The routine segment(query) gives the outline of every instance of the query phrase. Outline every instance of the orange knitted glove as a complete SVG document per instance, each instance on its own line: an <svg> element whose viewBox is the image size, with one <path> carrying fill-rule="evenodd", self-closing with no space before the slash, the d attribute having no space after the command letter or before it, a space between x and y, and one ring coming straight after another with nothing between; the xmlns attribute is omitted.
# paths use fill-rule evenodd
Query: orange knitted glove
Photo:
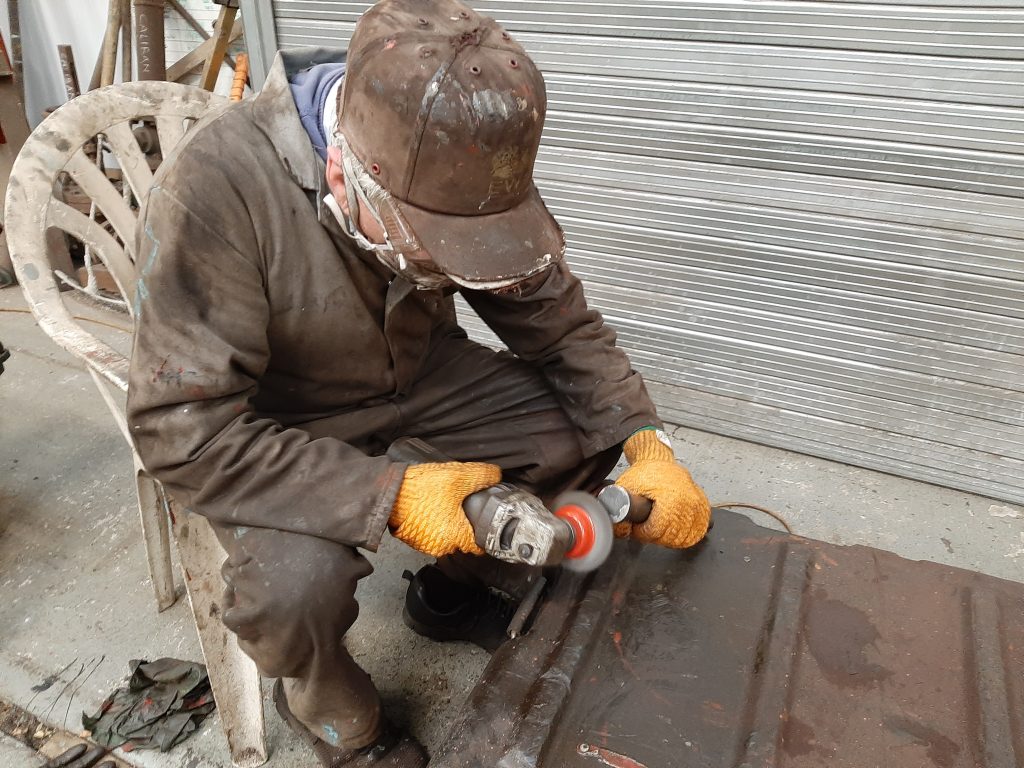
<svg viewBox="0 0 1024 768"><path fill-rule="evenodd" d="M688 548L701 541L708 529L710 518L710 505L703 491L693 481L688 471L678 464L663 432L653 429L644 429L633 434L623 445L624 453L631 466L615 481L632 493L649 499L654 503L648 520L639 524L621 523L615 527L615 535L674 548Z"/></svg>
<svg viewBox="0 0 1024 768"><path fill-rule="evenodd" d="M393 535L414 549L434 557L441 557L459 551L478 555L484 552L475 542L473 529L462 508L463 501L471 494L501 482L501 469L495 465L482 463L445 462L408 466L389 520L389 527Z"/></svg>

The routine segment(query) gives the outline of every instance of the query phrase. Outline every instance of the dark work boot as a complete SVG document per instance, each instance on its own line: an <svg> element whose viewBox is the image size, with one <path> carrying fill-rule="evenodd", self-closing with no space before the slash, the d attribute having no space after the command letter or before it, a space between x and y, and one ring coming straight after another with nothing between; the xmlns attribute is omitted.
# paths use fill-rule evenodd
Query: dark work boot
<svg viewBox="0 0 1024 768"><path fill-rule="evenodd" d="M357 749L348 749L331 745L316 736L291 712L284 693L282 681L278 680L275 684L273 695L277 711L302 742L312 749L325 768L425 768L428 763L428 757L424 749L417 740L385 721L381 734L373 744Z"/></svg>
<svg viewBox="0 0 1024 768"><path fill-rule="evenodd" d="M513 601L488 587L469 585L453 580L434 565L423 566L414 576L408 570L403 575L409 582L403 615L406 625L419 635L440 641L462 640L470 642L490 652L495 651L507 638L506 631L516 607Z"/></svg>

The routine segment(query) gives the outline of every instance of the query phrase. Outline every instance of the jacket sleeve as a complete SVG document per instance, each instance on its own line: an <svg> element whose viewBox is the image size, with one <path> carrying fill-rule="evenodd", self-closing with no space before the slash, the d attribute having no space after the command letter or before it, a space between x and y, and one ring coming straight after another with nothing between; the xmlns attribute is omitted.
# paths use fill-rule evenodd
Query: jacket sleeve
<svg viewBox="0 0 1024 768"><path fill-rule="evenodd" d="M256 415L250 403L270 355L267 334L269 308L265 290L263 262L255 236L244 227L211 227L195 204L187 207L175 194L155 186L142 213L136 239L137 266L136 331L128 394L128 424L145 468L163 483L177 501L214 521L232 525L268 527L322 537L348 545L377 549L406 468L383 457L369 457L350 445L331 438L312 439L308 433ZM248 241L230 243L229 236Z"/></svg>
<svg viewBox="0 0 1024 768"><path fill-rule="evenodd" d="M616 335L597 311L588 308L581 284L563 261L548 270L526 280L506 292L462 291L467 302L515 355L539 368L544 374L563 408L582 433L582 447L589 456L620 443L641 426L662 426L640 375L633 370L625 353L616 346Z"/></svg>

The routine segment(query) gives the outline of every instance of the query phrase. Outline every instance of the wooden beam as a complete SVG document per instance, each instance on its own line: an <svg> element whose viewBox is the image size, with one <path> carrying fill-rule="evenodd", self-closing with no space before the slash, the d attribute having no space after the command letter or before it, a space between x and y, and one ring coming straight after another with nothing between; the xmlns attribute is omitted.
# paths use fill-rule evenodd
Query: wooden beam
<svg viewBox="0 0 1024 768"><path fill-rule="evenodd" d="M201 66L206 62L214 48L216 42L215 38L210 38L169 67L167 71L167 81L172 82L177 82ZM233 42L242 36L244 29L243 23L239 22L233 25L227 43Z"/></svg>
<svg viewBox="0 0 1024 768"><path fill-rule="evenodd" d="M178 0L167 0L168 4L202 37L204 41L210 38L210 34Z"/></svg>
<svg viewBox="0 0 1024 768"><path fill-rule="evenodd" d="M89 91L113 83L113 73L117 54L118 42L121 26L122 7L121 0L110 0L105 34L89 85ZM105 78L105 74L109 74L109 79Z"/></svg>
<svg viewBox="0 0 1024 768"><path fill-rule="evenodd" d="M182 17L204 41L210 39L211 35L189 11L177 0L167 0L170 7ZM234 60L231 55L226 53L224 59L226 64L234 70L236 65Z"/></svg>
<svg viewBox="0 0 1024 768"><path fill-rule="evenodd" d="M230 37L238 10L237 5L223 5L220 10L216 21L212 38L214 46L204 65L199 86L208 91L213 91L220 71L222 61L230 42Z"/></svg>
<svg viewBox="0 0 1024 768"><path fill-rule="evenodd" d="M113 85L119 39L121 31L124 6L122 0L110 0L107 25L103 44L101 64L100 87Z"/></svg>

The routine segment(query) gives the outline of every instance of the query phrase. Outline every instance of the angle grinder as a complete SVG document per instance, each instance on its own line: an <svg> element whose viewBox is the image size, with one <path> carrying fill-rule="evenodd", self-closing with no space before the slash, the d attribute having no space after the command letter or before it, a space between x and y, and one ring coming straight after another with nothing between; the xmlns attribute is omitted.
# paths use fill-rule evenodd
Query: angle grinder
<svg viewBox="0 0 1024 768"><path fill-rule="evenodd" d="M502 483L471 495L463 502L463 509L474 530L476 542L486 552L497 559L537 566L561 565L568 570L586 572L596 569L607 560L614 539L612 524L606 509L594 496L578 491L570 491L557 496L550 510L534 495L506 483Z"/></svg>
<svg viewBox="0 0 1024 768"><path fill-rule="evenodd" d="M580 491L569 491L558 496L550 509L536 496L507 483L501 483L470 495L463 503L463 509L473 528L476 542L487 554L501 560L535 566L560 565L569 570L580 572L592 571L604 563L610 553L614 538L611 518L605 505L594 496ZM393 460L408 463L443 462L452 460L419 438L399 438L389 448L386 455Z"/></svg>

